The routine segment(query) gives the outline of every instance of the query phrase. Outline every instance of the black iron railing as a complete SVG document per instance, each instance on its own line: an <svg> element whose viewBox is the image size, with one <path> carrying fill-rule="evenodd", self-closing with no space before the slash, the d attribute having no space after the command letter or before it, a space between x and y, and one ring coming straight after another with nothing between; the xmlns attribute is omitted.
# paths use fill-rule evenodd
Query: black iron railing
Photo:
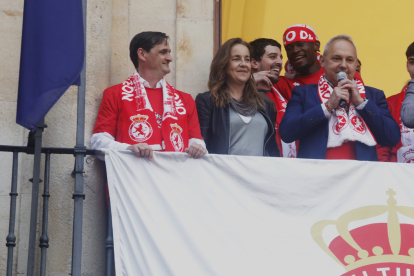
<svg viewBox="0 0 414 276"><path fill-rule="evenodd" d="M13 151L13 159L12 176L11 191L9 195L11 196L10 203L10 208L9 229L9 233L6 239L7 241L6 246L8 247L7 266L7 276L12 276L13 258L13 251L16 244L15 228L16 206L16 202L18 194L17 191L17 186L18 164L18 151Z"/></svg>
<svg viewBox="0 0 414 276"><path fill-rule="evenodd" d="M29 147L0 145L0 152L13 152L12 176L10 198L10 208L9 231L6 246L8 247L7 266L7 276L12 276L13 272L13 251L16 244L15 225L17 192L18 159L19 153L34 154L34 160L35 158L33 178L29 180L33 183L32 188L31 217L30 222L29 245L29 256L27 266L28 275L34 275L36 243L36 229L39 198L39 185L42 181L40 177L41 154L45 154L44 188L43 195L42 232L39 241L39 247L41 248L40 269L40 276L46 275L46 253L49 246L49 240L47 232L48 228L48 221L49 195L50 163L51 154L71 154L75 155L75 190L73 194L74 204L75 207L73 221L74 226L72 251L75 258L72 258L72 275L81 275L82 226L82 219L83 214L82 209L85 196L83 193L83 164L85 155L95 155L100 153L98 151L89 149L67 148L41 147L40 143L35 143L35 148ZM35 135L37 142L41 140L41 133L40 137ZM76 174L81 176L76 180ZM79 228L76 232L74 228ZM78 158L80 154L82 158Z"/></svg>

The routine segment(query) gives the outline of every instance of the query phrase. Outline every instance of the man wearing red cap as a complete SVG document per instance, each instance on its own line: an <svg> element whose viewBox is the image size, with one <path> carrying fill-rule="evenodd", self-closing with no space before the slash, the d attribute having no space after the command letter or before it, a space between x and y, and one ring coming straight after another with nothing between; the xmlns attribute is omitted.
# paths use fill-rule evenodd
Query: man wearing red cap
<svg viewBox="0 0 414 276"><path fill-rule="evenodd" d="M310 26L297 24L287 28L283 36L284 45L288 58L287 68L290 64L292 68L289 73L293 75L295 82L299 82L302 84L312 84L317 82L323 71L319 63L318 56L318 52L320 47L320 43L314 30ZM298 86L296 83L294 86Z"/></svg>
<svg viewBox="0 0 414 276"><path fill-rule="evenodd" d="M320 43L314 30L310 27L306 25L298 25L300 24L288 27L283 36L283 41L286 52L287 53L288 61L285 67L290 75L295 77L292 79L285 77L280 77L279 82L273 86L286 100L290 100L292 89L297 86L317 83L320 76L324 73L324 69L320 65L318 58L318 52L320 47ZM254 74L256 82L265 82L269 83L270 73L265 71ZM273 93L275 98L277 96Z"/></svg>
<svg viewBox="0 0 414 276"><path fill-rule="evenodd" d="M283 76L281 76L276 84L271 84L272 73L267 71L262 71L254 74L254 77L259 86L262 83L273 85L272 90L268 95L275 102L278 113L278 124L282 119L286 105L291 96L292 91L295 86L310 84L314 84L318 82L320 76L324 73L324 69L320 65L318 60L319 54L320 43L314 30L310 27L306 25L293 25L286 30L283 36L283 42L288 58L285 68L286 72L295 78L291 79ZM296 157L298 143L286 143L280 140L278 130L277 132L279 149L283 157Z"/></svg>

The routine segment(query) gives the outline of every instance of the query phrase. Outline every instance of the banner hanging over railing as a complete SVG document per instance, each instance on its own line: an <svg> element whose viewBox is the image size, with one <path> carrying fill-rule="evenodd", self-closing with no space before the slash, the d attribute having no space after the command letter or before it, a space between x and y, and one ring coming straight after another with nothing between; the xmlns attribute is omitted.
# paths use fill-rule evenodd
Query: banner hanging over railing
<svg viewBox="0 0 414 276"><path fill-rule="evenodd" d="M414 173L412 165L404 164L350 161L314 160L208 155L199 160L189 159L186 154L174 153L155 153L153 160L137 157L131 152L105 151L113 221L116 271L117 275L284 275L353 276L403 276L414 275Z"/></svg>

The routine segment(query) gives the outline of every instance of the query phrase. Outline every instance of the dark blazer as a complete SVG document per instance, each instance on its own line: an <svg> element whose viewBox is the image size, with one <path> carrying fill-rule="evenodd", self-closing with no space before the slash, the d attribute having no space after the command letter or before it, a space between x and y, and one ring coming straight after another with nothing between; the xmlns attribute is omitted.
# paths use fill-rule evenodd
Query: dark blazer
<svg viewBox="0 0 414 276"><path fill-rule="evenodd" d="M285 114L280 125L280 135L283 141L287 143L299 140L298 158L303 158L324 159L326 154L328 137L328 125L329 120L325 117L317 90L318 84L313 84L296 87L293 89L291 98L288 103ZM364 108L358 112L364 120L378 143L383 146L394 146L400 141L400 130L398 125L390 113L383 91L370 87L365 86L365 94L368 101ZM357 160L378 161L375 145L371 147L356 141Z"/></svg>
<svg viewBox="0 0 414 276"><path fill-rule="evenodd" d="M198 114L201 132L207 147L208 152L214 154L228 154L230 149L230 119L229 104L222 108L218 108L212 100L210 96L210 92L205 92L197 95L195 100ZM274 156L278 157L280 156L275 137L275 127L276 113L273 101L268 96L265 100L266 109L257 111L263 115L268 125L268 131L265 138L264 145L264 155L269 156Z"/></svg>

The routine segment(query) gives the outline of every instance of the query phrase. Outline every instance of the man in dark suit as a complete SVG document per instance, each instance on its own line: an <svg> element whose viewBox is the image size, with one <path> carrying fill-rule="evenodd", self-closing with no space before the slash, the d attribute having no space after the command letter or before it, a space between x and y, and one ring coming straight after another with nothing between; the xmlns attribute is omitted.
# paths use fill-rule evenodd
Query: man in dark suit
<svg viewBox="0 0 414 276"><path fill-rule="evenodd" d="M383 91L370 87L364 86L361 81L353 79L358 65L356 48L351 38L346 35L340 35L331 39L326 45L321 61L325 74L320 77L318 84L295 87L280 126L280 135L283 141L288 143L299 139L300 146L297 157L302 158L325 159L346 159L355 160L378 161L375 145L392 146L396 145L400 139L399 127L388 110L388 106ZM338 72L345 72L347 78L338 82L337 78ZM345 101L345 105L340 104L341 99Z"/></svg>

